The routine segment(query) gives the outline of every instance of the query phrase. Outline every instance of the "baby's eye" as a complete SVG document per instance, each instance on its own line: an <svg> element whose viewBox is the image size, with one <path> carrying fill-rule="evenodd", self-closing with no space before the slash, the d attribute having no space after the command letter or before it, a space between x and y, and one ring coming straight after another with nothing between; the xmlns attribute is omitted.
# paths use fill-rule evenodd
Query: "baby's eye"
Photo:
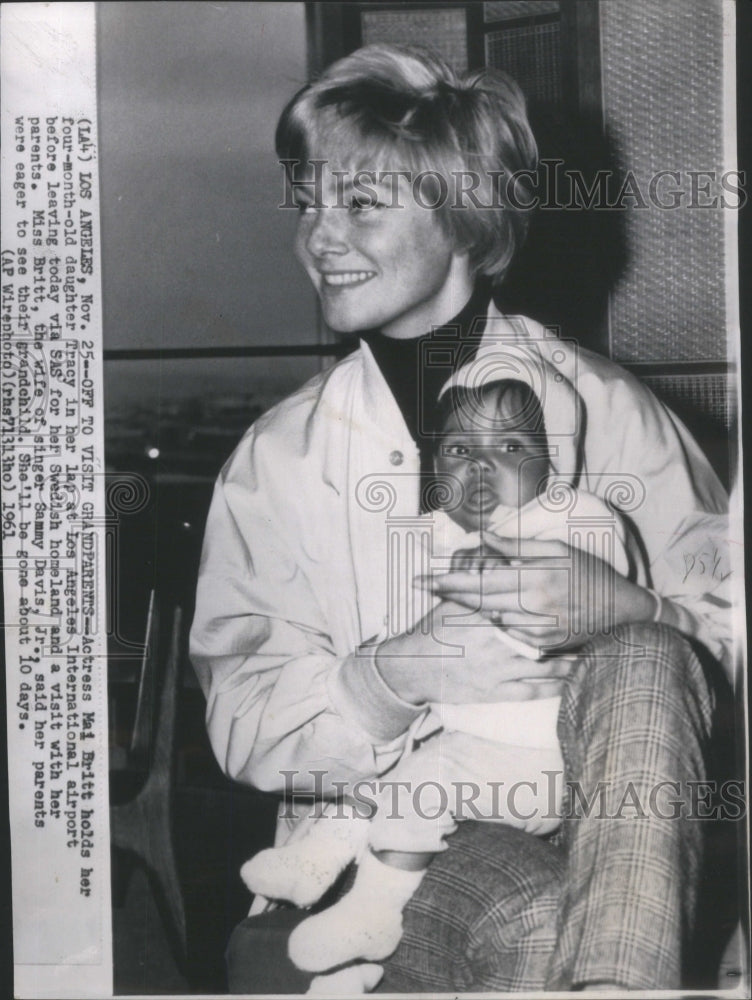
<svg viewBox="0 0 752 1000"><path fill-rule="evenodd" d="M467 457L471 455L471 450L469 446L462 444L455 444L451 445L444 446L444 454L453 457Z"/></svg>
<svg viewBox="0 0 752 1000"><path fill-rule="evenodd" d="M511 441L502 443L499 447L499 450L508 454L517 453L523 450L523 445L518 442Z"/></svg>

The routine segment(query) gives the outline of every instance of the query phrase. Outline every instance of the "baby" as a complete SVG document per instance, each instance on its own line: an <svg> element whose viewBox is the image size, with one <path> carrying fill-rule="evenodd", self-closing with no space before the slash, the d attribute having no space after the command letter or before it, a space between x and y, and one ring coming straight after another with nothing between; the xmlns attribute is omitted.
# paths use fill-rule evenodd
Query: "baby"
<svg viewBox="0 0 752 1000"><path fill-rule="evenodd" d="M458 820L469 818L506 823L541 836L558 827L563 785L563 763L556 733L560 697L543 697L535 700L467 705L433 704L409 735L407 752L373 794L371 816L363 815L362 800L346 814L331 804L305 835L284 846L263 851L244 865L241 875L252 892L310 907L353 859L359 863L351 890L332 906L300 923L288 943L291 959L301 970L324 971L358 960L376 961L392 954L402 935L402 912L436 853L443 850ZM531 387L522 381L503 378L474 389L455 384L442 394L435 468L442 481L453 484L455 497L445 510L426 515L432 521L432 558L468 568L479 564L481 529L518 540L519 550L509 554L508 565L524 572L524 539L557 539L577 545L572 523L587 526L588 549L627 576L636 559L624 524L603 501L574 487L552 469L542 407ZM499 655L539 656L538 650L510 637L506 631L489 623L499 639ZM372 976L373 967L360 965L366 977ZM566 504L561 504L562 488L568 491Z"/></svg>

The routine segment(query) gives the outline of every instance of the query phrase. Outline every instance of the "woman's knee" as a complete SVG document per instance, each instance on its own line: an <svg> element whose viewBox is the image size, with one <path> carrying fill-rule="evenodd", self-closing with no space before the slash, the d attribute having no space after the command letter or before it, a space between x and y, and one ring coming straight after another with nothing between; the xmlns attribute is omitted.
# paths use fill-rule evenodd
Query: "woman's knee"
<svg viewBox="0 0 752 1000"><path fill-rule="evenodd" d="M449 849L433 861L415 897L405 909L403 941L388 965L386 978L391 988L401 983L408 970L423 970L420 976L424 990L456 991L530 989L542 988L545 971L556 940L556 914L564 866L563 851L546 841L499 824L466 822L449 841Z"/></svg>
<svg viewBox="0 0 752 1000"><path fill-rule="evenodd" d="M617 627L609 636L595 638L582 648L582 656L571 676L571 686L578 695L580 691L594 693L604 686L612 693L647 688L657 694L662 691L675 693L680 700L689 700L697 704L703 716L708 716L713 705L706 673L690 641L673 627L661 624L639 623Z"/></svg>
<svg viewBox="0 0 752 1000"><path fill-rule="evenodd" d="M620 627L607 639L598 639L586 645L566 684L559 717L558 731L565 757L567 777L580 779L585 773L597 777L600 767L614 767L616 759L629 767L636 766L638 747L651 751L651 767L670 776L686 772L701 777L704 772L711 731L714 699L703 669L689 642L678 631L663 625L642 624ZM648 767L647 756L640 766Z"/></svg>

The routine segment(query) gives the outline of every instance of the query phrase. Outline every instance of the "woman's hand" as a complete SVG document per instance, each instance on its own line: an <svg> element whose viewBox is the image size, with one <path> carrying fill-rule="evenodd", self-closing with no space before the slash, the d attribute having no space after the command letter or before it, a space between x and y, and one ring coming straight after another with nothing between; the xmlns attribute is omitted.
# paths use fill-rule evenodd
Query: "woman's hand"
<svg viewBox="0 0 752 1000"><path fill-rule="evenodd" d="M483 554L468 555L447 573L421 579L423 585L444 600L453 601L507 628L510 634L540 649L572 649L619 624L653 620L655 600L647 590L629 581L601 559L559 541L525 540L522 546L523 558L519 558L520 542L485 532L483 538Z"/></svg>
<svg viewBox="0 0 752 1000"><path fill-rule="evenodd" d="M495 626L482 614L468 612L466 606L449 601L443 601L424 617L413 632L395 637L381 644L376 653L376 666L387 685L404 700L417 704L429 702L459 704L466 703L532 700L560 695L564 678L571 667L571 661L557 658L538 661L515 654L498 637Z"/></svg>

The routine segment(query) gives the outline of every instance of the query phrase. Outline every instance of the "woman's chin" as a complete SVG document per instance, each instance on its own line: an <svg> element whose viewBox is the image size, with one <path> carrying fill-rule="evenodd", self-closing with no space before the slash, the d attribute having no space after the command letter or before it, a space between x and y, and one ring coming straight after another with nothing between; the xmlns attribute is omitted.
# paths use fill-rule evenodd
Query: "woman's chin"
<svg viewBox="0 0 752 1000"><path fill-rule="evenodd" d="M322 311L324 321L330 329L336 333L346 335L359 333L371 328L374 324L369 324L366 319L359 317L355 317L344 315L335 311L330 312L324 308Z"/></svg>

